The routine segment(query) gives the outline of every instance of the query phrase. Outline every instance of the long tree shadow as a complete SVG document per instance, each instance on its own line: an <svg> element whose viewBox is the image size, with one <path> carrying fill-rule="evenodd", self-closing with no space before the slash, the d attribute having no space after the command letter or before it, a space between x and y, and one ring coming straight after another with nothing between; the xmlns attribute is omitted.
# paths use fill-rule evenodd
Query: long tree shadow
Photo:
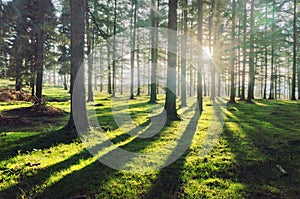
<svg viewBox="0 0 300 199"><path fill-rule="evenodd" d="M173 162L168 166L161 169L151 189L144 195L140 197L145 198L181 198L181 188L184 181L181 177L183 172L185 162L187 157L189 153L189 148L191 144L198 126L198 123L202 113L196 111L190 121L182 135L177 141L177 145L169 156L167 162ZM176 160L175 162L172 161Z"/></svg>
<svg viewBox="0 0 300 199"><path fill-rule="evenodd" d="M31 151L34 149L41 149L41 150L50 148L52 146L57 145L62 143L65 144L69 144L74 141L77 137L77 134L73 133L66 132L59 130L57 131L46 132L40 133L36 133L27 137L19 138L14 138L13 140L9 141L5 141L1 143L0 156L0 160L3 160L8 159L14 156L20 154L18 155L23 154ZM5 138L7 137L3 137L2 142Z"/></svg>
<svg viewBox="0 0 300 199"><path fill-rule="evenodd" d="M153 107L153 105L152 105L147 102L141 102L137 103L123 105L113 104L112 106L108 107L96 107L95 110L95 114L98 115L97 118L100 125L104 130L107 130L112 131L120 127L118 125L115 121L114 118L114 114L117 114L119 118L123 115L127 116L129 114L130 116L133 120L138 117L142 114L144 115L149 113L151 108L151 111L154 111L160 108L159 106ZM131 110L135 109L134 113L130 113L130 108ZM128 113L124 112L124 110L129 111ZM137 109L142 108L144 109L139 110ZM145 109L147 110L145 112L144 108ZM94 117L96 116L91 116Z"/></svg>
<svg viewBox="0 0 300 199"><path fill-rule="evenodd" d="M48 167L39 170L35 175L29 176L25 173L20 178L18 183L0 192L0 198L16 198L23 194L21 193L26 193L26 197L40 197L45 198L44 196L39 196L44 194L44 190L49 188L53 186L60 189L60 191L64 191L59 197L67 198L73 196L72 194L80 194L80 190L84 187L88 186L91 183L86 183L86 186L78 182L83 179L99 177L97 180L101 184L102 181L109 176L109 174L114 172L114 170L108 167L98 164L96 164L98 168L87 171L81 173L79 177L77 176L74 177L71 170L69 175L72 175L72 183L60 185L61 184L51 185L56 183L49 180L52 175L56 175L59 179L66 172L73 166L79 165L83 162L87 162L87 165L82 166L84 171L86 167L89 168L94 164L96 160L87 149L83 150L63 161ZM94 146L88 150L101 150L107 146L107 143L102 143ZM55 196L46 194L47 196L46 198L52 198ZM71 185L75 186L70 189Z"/></svg>
<svg viewBox="0 0 300 199"><path fill-rule="evenodd" d="M236 159L236 162L234 170L236 171L235 177L237 181L245 185L246 196L250 198L296 198L300 193L296 187L300 187L299 174L296 168L300 166L298 162L291 159L290 154L295 154L299 153L299 148L298 151L279 138L273 137L276 135L278 136L287 130L283 129L280 133L280 129L277 129L277 134L273 134L272 128L283 128L279 125L274 121L266 116L257 118L254 112L251 116L249 106L259 106L254 104L249 105L244 105L239 107L238 111L232 111L231 106L229 109L235 117L240 119L240 123L236 124L239 128L235 130L229 126L226 126L222 137L226 140L231 150L234 154ZM282 175L275 165L284 165L284 167L291 175ZM219 175L224 178L227 174L221 173ZM240 118L243 114L244 118ZM228 120L230 123L231 119Z"/></svg>

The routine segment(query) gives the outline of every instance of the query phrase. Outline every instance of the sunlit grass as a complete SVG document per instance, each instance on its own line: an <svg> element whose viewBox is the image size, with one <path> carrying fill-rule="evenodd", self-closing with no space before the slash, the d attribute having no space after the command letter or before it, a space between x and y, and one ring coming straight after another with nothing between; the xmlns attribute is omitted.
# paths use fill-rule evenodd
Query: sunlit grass
<svg viewBox="0 0 300 199"><path fill-rule="evenodd" d="M212 123L213 107L209 98L205 98L204 105L204 111L199 118L195 117L195 107L190 107L195 103L195 98L188 98L189 107L177 110L183 120L170 123L154 136L144 139L137 137L143 134L143 129L133 136L125 134L134 126L120 128L114 120L111 108L112 100L108 95L96 93L96 102L87 104L89 110L96 109L96 117L105 134L114 144L96 151L96 156L92 156L86 149L100 143L97 139L84 144L67 132L54 132L63 126L63 122L53 124L53 128L42 124L45 130L41 131L41 127L32 127L31 131L25 130L16 132L12 129L0 134L1 157L0 162L0 198L14 198L18 197L31 198L70 198L86 194L90 198L254 198L258 197L267 198L294 198L300 194L298 190L300 175L299 149L300 137L299 129L300 107L299 102L256 100L254 104L246 104L242 102L224 108L226 112L226 119L223 133L209 153L202 156L199 155L203 147L203 142L207 136ZM129 113L135 126L143 125L141 129L147 128L149 118L163 111L164 95L160 95L157 106L148 104L149 96L138 97L134 100L113 102L117 109L117 114ZM124 168L131 168L138 172L117 171L100 163L96 159L108 155L118 147L135 153L154 153L153 159L137 158L131 163L123 164ZM191 120L198 120L189 148L179 159L168 166L159 170L154 170L141 167L141 165L156 165L164 164L174 149L182 143L179 142ZM59 101L47 103L69 112L69 102L63 100L68 98L68 93L61 88L52 87L48 85L45 91L46 97ZM0 103L1 111L31 105L14 103ZM283 166L290 175L283 177L276 168L276 164ZM67 115L63 120L67 122Z"/></svg>

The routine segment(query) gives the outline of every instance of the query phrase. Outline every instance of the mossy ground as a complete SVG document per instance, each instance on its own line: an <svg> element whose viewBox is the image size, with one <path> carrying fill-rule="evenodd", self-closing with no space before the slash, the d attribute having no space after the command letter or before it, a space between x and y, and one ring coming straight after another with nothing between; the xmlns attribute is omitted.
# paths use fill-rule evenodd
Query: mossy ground
<svg viewBox="0 0 300 199"><path fill-rule="evenodd" d="M160 149L170 142L176 144L176 137L180 124L188 124L193 120L199 121L189 148L177 161L162 169L140 173L131 173L124 171L118 171L102 164L86 150L84 145L77 136L67 132L59 131L68 120L68 115L63 115L59 119L54 117L42 118L35 118L37 123L30 127L16 127L0 126L0 198L70 198L85 195L89 198L295 198L300 195L300 132L300 102L256 100L254 104L247 104L243 102L225 107L226 118L223 132L210 153L204 156L198 156L211 123L213 111L209 97L204 99L204 111L199 118L195 117L193 104L196 98L189 98L189 107L178 110L183 120L169 123L157 134L150 138L142 139L127 135L125 131L121 129L113 119L111 98L107 95L97 93L95 104L102 104L96 107L96 117L108 137L118 146L133 152L150 152ZM135 125L145 126L149 124L149 113L156 114L162 110L164 96L159 96L159 100L157 105L148 104L149 96L142 96L128 102L130 107L126 109L127 101L113 102L119 115L129 113L133 119ZM49 98L48 104L69 112L68 92L59 87L46 86L45 91L46 98ZM10 110L31 105L30 103L12 102L8 103L0 103L0 111ZM275 165L280 165L287 171L289 175L282 175ZM94 104L88 103L88 109L92 108ZM103 155L113 149L108 149Z"/></svg>

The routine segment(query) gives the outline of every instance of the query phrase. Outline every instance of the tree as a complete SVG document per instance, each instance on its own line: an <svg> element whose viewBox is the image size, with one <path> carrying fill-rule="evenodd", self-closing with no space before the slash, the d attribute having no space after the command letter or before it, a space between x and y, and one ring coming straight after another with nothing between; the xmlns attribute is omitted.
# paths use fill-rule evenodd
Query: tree
<svg viewBox="0 0 300 199"><path fill-rule="evenodd" d="M247 29L247 0L244 0L244 4L243 9L244 13L243 20L243 53L243 58L242 75L242 80L241 93L240 100L242 100L242 101L246 99L245 96L245 85L246 67L247 56L246 53L246 47Z"/></svg>
<svg viewBox="0 0 300 199"><path fill-rule="evenodd" d="M183 6L183 33L181 47L181 105L179 106L184 107L188 106L187 105L186 94L186 67L187 63L186 59L187 55L187 42L188 20L188 2L189 1L185 0L183 2L182 8Z"/></svg>
<svg viewBox="0 0 300 199"><path fill-rule="evenodd" d="M85 20L85 16L86 0L70 0L71 6L71 66L71 80L70 84L71 90L71 110L70 117L68 123L66 127L67 130L75 130L75 125L74 120L76 120L76 128L77 132L85 132L89 128L89 124L87 116L85 94L83 65L81 68L81 66L84 60L84 52ZM75 83L75 77L76 79L76 84L77 88L75 94L73 91ZM74 99L76 99L76 106L74 103ZM74 112L75 107L77 111Z"/></svg>
<svg viewBox="0 0 300 199"><path fill-rule="evenodd" d="M254 80L255 76L254 65L254 28L254 0L252 0L251 2L251 6L250 23L250 49L249 66L249 77L248 90L247 103L251 103L254 96L253 97L254 87Z"/></svg>
<svg viewBox="0 0 300 199"><path fill-rule="evenodd" d="M297 8L296 0L292 1L294 2L293 11L294 9L293 16L293 65L292 82L292 89L291 100L296 100L296 79L297 61L297 33L296 16L296 6Z"/></svg>
<svg viewBox="0 0 300 199"><path fill-rule="evenodd" d="M87 49L86 53L88 58L88 97L87 102L92 102L94 101L93 90L92 80L93 76L93 61L92 44L92 40L90 24L90 20L89 15L88 8L87 6L86 15L86 37L87 37L86 41L87 45Z"/></svg>
<svg viewBox="0 0 300 199"><path fill-rule="evenodd" d="M268 4L266 0L265 7L265 31L264 35L265 39L265 44L264 48L265 52L265 64L264 62L265 66L265 71L264 84L263 99L267 99L267 87L268 71L268 47L267 42L266 42L268 38L267 35L268 19Z"/></svg>
<svg viewBox="0 0 300 199"><path fill-rule="evenodd" d="M112 65L113 71L112 90L112 96L115 97L116 78L116 57L115 53L116 49L116 36L117 20L117 0L115 0L114 3L114 14L113 31L113 61Z"/></svg>
<svg viewBox="0 0 300 199"><path fill-rule="evenodd" d="M157 100L157 58L158 54L157 47L157 41L158 33L157 29L158 25L158 18L154 8L150 8L151 10L150 16L151 20L151 24L152 28L151 31L151 86L150 103L155 103ZM156 0L151 0L152 6L155 6L156 2Z"/></svg>
<svg viewBox="0 0 300 199"><path fill-rule="evenodd" d="M234 0L232 2L232 24L231 41L231 49L230 66L230 70L231 84L230 99L229 103L236 103L235 100L236 95L235 80L234 70L235 56L235 36L236 18L236 1Z"/></svg>
<svg viewBox="0 0 300 199"><path fill-rule="evenodd" d="M177 27L177 13L178 1L176 0L169 0L169 4L168 25L168 54L167 61L168 65L167 74L167 83L166 92L165 109L167 114L167 118L170 120L178 120L179 118L177 114L176 105L176 77L175 79L176 75L177 53L177 33L176 35Z"/></svg>
<svg viewBox="0 0 300 199"><path fill-rule="evenodd" d="M137 4L138 4L137 0L131 0L134 2L132 2L133 22L131 24L132 32L133 32L132 36L131 51L131 75L130 92L130 99L134 99L134 68L135 64L134 63L135 59L135 55L136 37L136 32L137 14ZM134 10L133 8L134 6Z"/></svg>
<svg viewBox="0 0 300 199"><path fill-rule="evenodd" d="M37 74L36 83L36 95L40 100L42 97L42 92L43 78L43 74L44 54L44 46L45 38L44 34L45 18L45 10L47 5L46 4L46 0L39 0L38 3L39 11L38 9L38 14L39 22L37 28L37 49L36 70Z"/></svg>
<svg viewBox="0 0 300 199"><path fill-rule="evenodd" d="M274 82L275 78L274 71L274 59L275 43L275 2L276 4L275 0L273 0L272 21L272 33L271 50L271 77L270 88L269 99L274 99Z"/></svg>
<svg viewBox="0 0 300 199"><path fill-rule="evenodd" d="M199 0L197 4L198 12L198 39L200 46L199 59L197 69L197 97L198 107L197 107L201 113L203 110L203 95L202 76L202 69L203 71L202 60L203 54L202 49L203 45L202 41L203 33L203 1L201 0Z"/></svg>

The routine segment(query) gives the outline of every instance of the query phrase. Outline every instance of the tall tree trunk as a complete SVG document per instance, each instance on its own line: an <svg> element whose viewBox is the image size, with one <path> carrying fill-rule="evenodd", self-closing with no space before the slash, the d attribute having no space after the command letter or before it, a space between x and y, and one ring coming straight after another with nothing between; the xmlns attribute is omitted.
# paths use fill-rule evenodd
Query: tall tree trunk
<svg viewBox="0 0 300 199"><path fill-rule="evenodd" d="M141 81L140 70L140 58L139 43L139 35L137 32L137 49L136 53L137 67L137 96L140 96L141 94L141 83L140 79Z"/></svg>
<svg viewBox="0 0 300 199"><path fill-rule="evenodd" d="M132 36L131 53L131 75L130 92L130 99L134 99L134 69L135 63L134 65L135 58L135 54L136 36L136 31L137 13L137 0L133 0L132 5L133 19L133 23L131 23L131 27L133 32ZM134 10L133 8L134 5Z"/></svg>
<svg viewBox="0 0 300 199"><path fill-rule="evenodd" d="M254 85L254 80L255 76L254 67L254 30L254 0L252 0L251 2L251 6L250 23L250 48L249 65L249 78L248 89L248 93L247 102L250 103L251 103L254 96L253 97Z"/></svg>
<svg viewBox="0 0 300 199"><path fill-rule="evenodd" d="M114 3L114 19L113 36L113 56L112 71L113 69L112 74L113 74L112 79L112 97L115 97L115 93L116 93L115 89L116 85L116 35L117 19L117 0L115 0Z"/></svg>
<svg viewBox="0 0 300 199"><path fill-rule="evenodd" d="M107 56L108 72L108 77L107 75L108 81L108 94L112 94L112 90L111 75L111 71L112 73L111 68L111 48L109 43L107 41Z"/></svg>
<svg viewBox="0 0 300 199"><path fill-rule="evenodd" d="M188 23L187 25L188 19L188 6L188 2L189 1L185 0L183 2L183 33L181 47L181 105L179 106L184 107L188 106L187 105L186 92L186 67L187 61L186 63L187 53L187 37Z"/></svg>
<svg viewBox="0 0 300 199"><path fill-rule="evenodd" d="M90 13L86 12L86 27L87 45L87 50L88 64L88 97L87 102L92 102L94 101L93 90L92 80L93 76L93 63L92 47L92 40L90 32L90 25L89 14Z"/></svg>
<svg viewBox="0 0 300 199"><path fill-rule="evenodd" d="M219 56L216 56L217 52L217 42L218 32L217 30L219 26L219 17L217 12L218 8L218 0L212 0L212 29L214 33L214 37L213 52L214 57L216 58ZM211 95L212 101L216 96L216 68L215 64L216 62L210 64L212 65L211 84ZM211 52L209 53L212 53L211 49L210 50Z"/></svg>
<svg viewBox="0 0 300 199"><path fill-rule="evenodd" d="M203 110L203 96L202 77L202 71L203 65L202 61L203 57L202 46L203 28L203 1L201 0L199 0L197 5L198 9L198 39L200 46L200 50L199 54L200 59L198 62L199 65L197 67L197 84L198 82L197 89L197 97L198 107L197 107L201 113Z"/></svg>
<svg viewBox="0 0 300 199"><path fill-rule="evenodd" d="M45 18L46 0L39 0L38 4L39 8L38 14L39 16L39 20L37 34L37 50L36 69L37 73L36 84L36 95L40 100L42 97L42 92L43 78L43 74L44 54L44 30Z"/></svg>
<svg viewBox="0 0 300 199"><path fill-rule="evenodd" d="M152 27L151 38L151 88L150 103L155 103L157 100L157 76L157 58L158 54L157 47L158 33L157 29L158 25L158 18L156 13L155 12L154 8L151 8L151 24L153 28ZM155 6L156 2L156 0L151 0L152 6ZM158 0L157 4L158 4L157 9L159 9L159 0Z"/></svg>
<svg viewBox="0 0 300 199"><path fill-rule="evenodd" d="M84 47L85 25L85 12L86 0L70 0L71 6L71 66L71 79L70 83L71 97L71 109L70 118L67 125L65 129L70 130L75 130L75 124L74 119L76 122L76 132L85 132L89 128L89 124L87 116L86 107L84 79L84 70L81 66L84 60ZM76 92L72 92L74 91L75 80L76 78ZM75 104L74 99L77 99Z"/></svg>
<svg viewBox="0 0 300 199"><path fill-rule="evenodd" d="M168 55L167 60L168 64L167 75L167 83L166 94L165 109L169 120L177 120L178 118L177 112L176 109L176 76L177 54L177 33L176 35L177 27L177 7L178 1L176 0L169 0L169 4L168 25Z"/></svg>
<svg viewBox="0 0 300 199"><path fill-rule="evenodd" d="M273 0L273 4L272 17L273 20L272 25L272 39L271 44L272 42L271 51L271 77L270 88L269 99L274 99L274 78L275 80L274 71L274 50L275 40L274 42L275 38L274 36L275 28L275 0Z"/></svg>
<svg viewBox="0 0 300 199"><path fill-rule="evenodd" d="M293 42L293 66L292 83L292 91L291 100L296 100L296 79L297 61L297 35L296 14L296 6L297 8L296 0L294 0L294 9L293 30L294 30L293 37L294 41ZM299 87L298 90L299 92Z"/></svg>
<svg viewBox="0 0 300 199"><path fill-rule="evenodd" d="M111 75L112 71L111 62L111 50L110 43L108 42L106 42L107 46L107 57L108 69L107 73L108 71L107 77L108 82L108 86L107 90L108 94L112 94L112 84L111 79L112 81ZM107 30L107 34L108 36L110 32L110 28L108 26ZM106 21L109 25L109 16L107 16ZM107 5L105 6L109 7L110 1L107 1Z"/></svg>
<svg viewBox="0 0 300 199"><path fill-rule="evenodd" d="M246 68L247 57L246 52L247 54L246 48L247 30L247 0L244 0L244 6L243 11L244 9L243 30L243 59L242 74L242 78L241 93L240 100L244 101L246 99L245 96L245 86Z"/></svg>
<svg viewBox="0 0 300 199"><path fill-rule="evenodd" d="M263 95L263 99L267 99L267 87L268 71L268 45L265 41L265 68L264 87ZM265 36L264 34L265 40L266 41L267 41L267 31L268 15L268 5L266 1L265 10Z"/></svg>
<svg viewBox="0 0 300 199"><path fill-rule="evenodd" d="M229 103L236 103L235 98L236 97L235 82L234 68L235 64L235 39L236 15L236 1L234 0L232 2L232 30L231 35L232 39L231 44L231 49L230 68L231 84L230 99Z"/></svg>

